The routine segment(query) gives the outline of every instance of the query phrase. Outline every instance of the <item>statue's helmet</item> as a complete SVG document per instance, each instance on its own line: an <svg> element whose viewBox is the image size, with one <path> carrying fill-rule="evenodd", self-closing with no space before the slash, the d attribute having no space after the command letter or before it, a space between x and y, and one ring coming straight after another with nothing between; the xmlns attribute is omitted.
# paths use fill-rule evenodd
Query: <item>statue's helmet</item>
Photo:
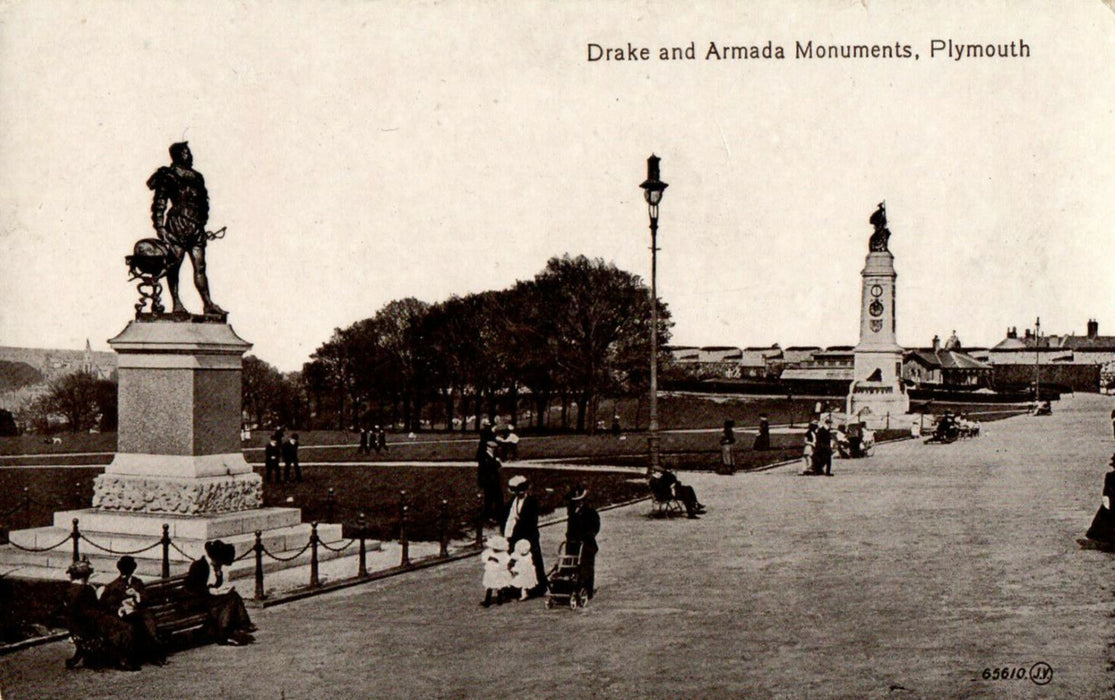
<svg viewBox="0 0 1115 700"><path fill-rule="evenodd" d="M173 163L180 164L189 164L190 156L188 142L184 142L173 143L169 148L169 152Z"/></svg>

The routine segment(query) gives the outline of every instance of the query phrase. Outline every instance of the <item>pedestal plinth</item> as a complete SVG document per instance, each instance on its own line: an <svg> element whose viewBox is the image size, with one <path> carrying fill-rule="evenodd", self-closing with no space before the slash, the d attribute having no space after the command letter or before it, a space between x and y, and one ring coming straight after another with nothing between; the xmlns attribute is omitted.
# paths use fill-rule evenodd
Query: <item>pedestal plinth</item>
<svg viewBox="0 0 1115 700"><path fill-rule="evenodd" d="M103 475L95 479L93 507L104 510L138 513L196 515L236 512L257 508L262 504L262 480L241 455L239 440L242 356L252 345L237 336L229 325L222 323L132 322L108 344L118 353L119 411L118 453Z"/></svg>

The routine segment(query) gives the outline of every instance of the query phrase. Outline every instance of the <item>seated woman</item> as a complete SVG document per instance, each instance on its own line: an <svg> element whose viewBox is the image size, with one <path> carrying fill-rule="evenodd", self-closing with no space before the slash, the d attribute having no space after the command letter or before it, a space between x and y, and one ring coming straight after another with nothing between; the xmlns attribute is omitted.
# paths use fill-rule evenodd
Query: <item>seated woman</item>
<svg viewBox="0 0 1115 700"><path fill-rule="evenodd" d="M194 561L188 570L184 586L194 598L196 604L208 613L210 631L219 644L238 646L246 645L254 641L250 633L256 630L250 619L241 597L235 588L225 582L225 567L230 566L236 558L235 545L216 540L205 543L205 556Z"/></svg>
<svg viewBox="0 0 1115 700"><path fill-rule="evenodd" d="M98 600L95 589L88 583L94 569L88 561L82 560L73 563L67 570L71 583L66 595L66 609L76 648L74 656L66 661L67 668L74 668L83 661L87 666L106 665L129 671L139 670L139 666L133 628L118 616L106 612Z"/></svg>

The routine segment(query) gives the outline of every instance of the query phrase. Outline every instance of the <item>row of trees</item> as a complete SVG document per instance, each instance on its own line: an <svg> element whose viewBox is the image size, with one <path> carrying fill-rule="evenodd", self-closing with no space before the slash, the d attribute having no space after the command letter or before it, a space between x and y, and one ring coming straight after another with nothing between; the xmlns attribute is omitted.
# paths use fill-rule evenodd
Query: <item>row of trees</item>
<svg viewBox="0 0 1115 700"><path fill-rule="evenodd" d="M426 425L467 428L467 418L509 411L517 416L521 406L528 405L535 427L545 427L551 406L561 405L561 427L592 428L599 398L638 394L647 390L649 372L650 294L642 279L602 260L567 256L552 258L536 277L507 289L459 296L431 305L413 298L391 301L372 317L338 330L315 351L297 379L304 395L292 384L288 400L292 418L302 409L321 427L347 428L370 423L400 424L411 431ZM668 309L659 301L660 337L666 343L671 325Z"/></svg>
<svg viewBox="0 0 1115 700"><path fill-rule="evenodd" d="M529 411L534 428L550 427L550 408L560 405L560 428L593 429L600 397L642 396L649 386L650 292L640 278L602 260L567 256L551 258L540 273L507 289L452 297L434 305L410 298L390 302L371 317L339 329L313 353L301 372L284 373L254 355L244 357L241 403L248 423L262 427L323 428L343 429L376 423L418 430L431 425L466 430L480 416ZM57 380L20 415L21 422L40 431L58 428L115 430L117 382L79 371ZM659 301L659 337L665 345L671 324L668 309Z"/></svg>

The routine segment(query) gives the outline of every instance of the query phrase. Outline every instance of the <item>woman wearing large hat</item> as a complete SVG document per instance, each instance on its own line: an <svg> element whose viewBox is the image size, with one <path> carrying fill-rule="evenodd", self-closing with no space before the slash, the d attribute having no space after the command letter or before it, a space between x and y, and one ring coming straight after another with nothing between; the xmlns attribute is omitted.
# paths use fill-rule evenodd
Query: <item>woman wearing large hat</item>
<svg viewBox="0 0 1115 700"><path fill-rule="evenodd" d="M1094 543L1104 547L1115 547L1115 514L1112 510L1115 505L1115 454L1113 454L1109 463L1111 469L1105 476L1101 504L1085 536Z"/></svg>
<svg viewBox="0 0 1115 700"><path fill-rule="evenodd" d="M67 668L73 668L83 661L89 666L108 665L124 670L139 670L134 632L131 626L116 615L108 613L101 605L94 589L89 583L94 567L85 559L72 563L66 572L72 581L66 597L70 629L76 648L74 656L66 661Z"/></svg>
<svg viewBox="0 0 1115 700"><path fill-rule="evenodd" d="M251 632L255 630L239 593L226 582L227 569L236 559L235 545L219 540L205 542L205 555L192 563L186 575L185 587L194 597L197 603L208 611L210 631L219 644L241 646L252 642Z"/></svg>
<svg viewBox="0 0 1115 700"><path fill-rule="evenodd" d="M527 540L530 544L538 585L530 592L531 597L544 594L547 589L547 581L540 544L540 535L538 527L539 507L537 499L529 493L530 483L522 474L509 478L508 485L512 497L506 508L502 522L503 526L502 534L506 537L512 549L519 540Z"/></svg>

